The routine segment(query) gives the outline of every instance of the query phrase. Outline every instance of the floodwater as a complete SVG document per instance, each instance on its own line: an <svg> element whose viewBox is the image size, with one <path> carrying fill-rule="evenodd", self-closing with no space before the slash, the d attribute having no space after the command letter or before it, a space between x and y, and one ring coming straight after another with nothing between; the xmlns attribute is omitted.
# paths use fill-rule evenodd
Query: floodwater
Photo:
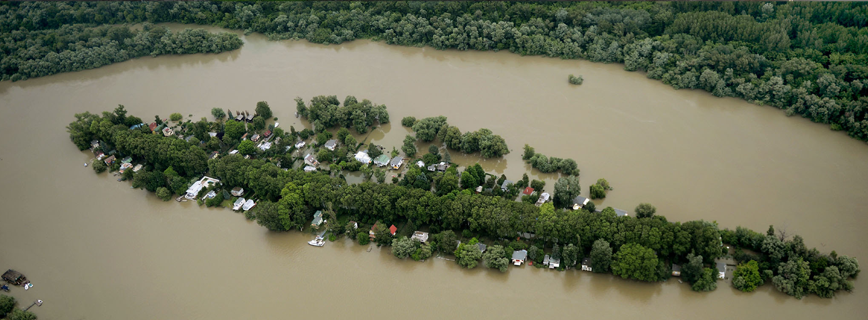
<svg viewBox="0 0 868 320"><path fill-rule="evenodd" d="M652 202L670 220L712 219L728 229L741 225L763 232L771 224L805 237L807 245L868 260L868 217L868 145L823 126L734 99L720 99L700 91L676 90L616 65L521 56L508 53L441 51L358 41L338 46L323 46L300 41L269 42L262 35L249 35L242 49L224 54L148 57L91 70L0 85L0 268L14 268L26 274L36 284L29 292L15 287L12 294L25 306L37 298L46 302L34 310L43 319L293 319L305 317L398 319L580 317L600 319L672 319L819 318L858 319L868 312L866 281L856 281L856 291L831 299L787 297L767 285L750 294L740 293L724 283L712 293L696 293L676 281L648 284L575 271L557 272L521 267L504 274L482 269L462 270L453 262L435 258L425 262L398 261L386 250L371 250L342 240L317 249L304 244L311 237L297 232L274 234L228 210L200 208L190 203L162 202L153 195L83 166L92 156L75 148L64 129L75 113L108 111L122 103L130 113L146 119L175 112L198 119L216 108L253 111L256 101L268 100L281 127L304 126L293 114L297 95L308 101L313 95L352 95L388 106L393 124L380 127L366 139L397 148L409 130L400 126L400 118L443 115L464 131L486 127L503 136L513 151L503 159L482 162L485 169L518 180L523 172L548 179L547 190L553 189L554 175L540 176L521 161L521 148L526 142L545 155L577 159L585 189L602 176L615 188L601 204L630 210L640 202ZM567 74L584 75L582 86L568 85ZM453 161L465 165L477 160L452 152Z"/></svg>

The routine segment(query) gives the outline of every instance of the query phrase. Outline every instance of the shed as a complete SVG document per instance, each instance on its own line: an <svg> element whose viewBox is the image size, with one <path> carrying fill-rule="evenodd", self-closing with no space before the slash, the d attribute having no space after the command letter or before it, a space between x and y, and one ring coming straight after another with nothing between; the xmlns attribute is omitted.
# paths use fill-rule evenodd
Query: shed
<svg viewBox="0 0 868 320"><path fill-rule="evenodd" d="M23 285L29 282L23 274L14 270L10 269L9 269L2 275L2 279L14 285Z"/></svg>
<svg viewBox="0 0 868 320"><path fill-rule="evenodd" d="M255 207L256 203L251 199L248 199L244 204L242 207L243 210L246 211L250 210L251 208Z"/></svg>
<svg viewBox="0 0 868 320"><path fill-rule="evenodd" d="M726 268L726 264L723 262L718 262L717 261L716 266L718 273L718 278L721 279L725 279Z"/></svg>
<svg viewBox="0 0 868 320"><path fill-rule="evenodd" d="M239 197L243 195L244 191L244 189L240 187L236 187L231 190L231 195L237 197Z"/></svg>
<svg viewBox="0 0 868 320"><path fill-rule="evenodd" d="M298 150L299 149L305 146L305 141L300 141L295 144L295 146Z"/></svg>
<svg viewBox="0 0 868 320"><path fill-rule="evenodd" d="M411 238L412 240L416 240L423 243L427 242L429 236L427 232L417 231L416 230Z"/></svg>
<svg viewBox="0 0 868 320"><path fill-rule="evenodd" d="M486 245L482 243L477 243L477 247L480 252L484 253L487 249L487 245Z"/></svg>
<svg viewBox="0 0 868 320"><path fill-rule="evenodd" d="M360 162L364 164L368 164L370 163L372 159L368 155L366 150L362 150L364 151L360 151L355 154L355 159Z"/></svg>
<svg viewBox="0 0 868 320"><path fill-rule="evenodd" d="M539 205L540 205L548 201L550 197L550 194L548 193L542 193L539 198L536 204Z"/></svg>
<svg viewBox="0 0 868 320"><path fill-rule="evenodd" d="M312 227L316 227L320 225L323 221L322 216L322 211L318 210L317 210L314 215L314 217L311 224Z"/></svg>
<svg viewBox="0 0 868 320"><path fill-rule="evenodd" d="M519 250L513 252L511 261L512 261L515 266L521 266L525 261L527 257L527 251L525 250Z"/></svg>
<svg viewBox="0 0 868 320"><path fill-rule="evenodd" d="M195 200L197 196L201 190L217 184L220 180L213 178L207 176L203 176L200 180L195 182L188 188L184 197L190 200Z"/></svg>
<svg viewBox="0 0 868 320"><path fill-rule="evenodd" d="M543 265L548 266L550 262L551 258L550 259L550 255L547 254L544 256Z"/></svg>
<svg viewBox="0 0 868 320"><path fill-rule="evenodd" d="M325 148L331 151L334 151L337 145L337 140L331 139L333 140L329 140L324 144Z"/></svg>
<svg viewBox="0 0 868 320"><path fill-rule="evenodd" d="M397 227L395 225L391 225L389 228L391 235L395 235L397 231Z"/></svg>
<svg viewBox="0 0 868 320"><path fill-rule="evenodd" d="M114 155L112 155L105 159L104 161L106 165L110 165L114 163L115 159L116 159Z"/></svg>
<svg viewBox="0 0 868 320"><path fill-rule="evenodd" d="M534 189L530 187L526 187L523 191L522 194L527 195L529 195L533 194L534 190Z"/></svg>
<svg viewBox="0 0 868 320"><path fill-rule="evenodd" d="M311 166L317 166L319 163L315 157L312 153L310 153L306 155L304 159L304 163Z"/></svg>
<svg viewBox="0 0 868 320"><path fill-rule="evenodd" d="M420 160L415 163L417 167L421 168L425 167L425 163L422 161Z"/></svg>
<svg viewBox="0 0 868 320"><path fill-rule="evenodd" d="M671 273L672 276L680 277L681 275L681 266L677 264L672 264L671 267L672 272Z"/></svg>
<svg viewBox="0 0 868 320"><path fill-rule="evenodd" d="M255 135L251 136L250 140L254 142L257 142L259 140L260 136L259 134L253 134Z"/></svg>
<svg viewBox="0 0 868 320"><path fill-rule="evenodd" d="M548 265L550 269L554 269L559 267L560 265L560 259L556 259L552 257L551 259L550 257L549 263Z"/></svg>
<svg viewBox="0 0 868 320"><path fill-rule="evenodd" d="M312 172L317 171L317 168L312 166L306 166L305 168L304 166L304 171L307 172Z"/></svg>
<svg viewBox="0 0 868 320"><path fill-rule="evenodd" d="M582 196L576 196L573 200L573 210L578 210L584 207L589 201L589 199Z"/></svg>

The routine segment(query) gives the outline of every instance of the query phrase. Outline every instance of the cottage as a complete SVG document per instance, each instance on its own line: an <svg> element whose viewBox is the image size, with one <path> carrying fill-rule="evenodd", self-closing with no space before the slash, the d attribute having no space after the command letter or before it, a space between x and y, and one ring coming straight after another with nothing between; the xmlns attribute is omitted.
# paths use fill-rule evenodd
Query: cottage
<svg viewBox="0 0 868 320"><path fill-rule="evenodd" d="M121 160L122 163L130 163L132 162L132 158L129 156Z"/></svg>
<svg viewBox="0 0 868 320"><path fill-rule="evenodd" d="M483 187L482 186L478 186L475 190L476 193L481 193L483 191Z"/></svg>
<svg viewBox="0 0 868 320"><path fill-rule="evenodd" d="M378 225L374 224L369 232L369 236L371 239L375 239L376 237L376 232L375 234L376 226ZM395 235L397 231L397 227L396 227L393 225L392 224L389 228L389 230L392 236L394 236Z"/></svg>
<svg viewBox="0 0 868 320"><path fill-rule="evenodd" d="M391 225L389 228L391 235L393 236L395 235L397 231L397 227L395 225Z"/></svg>
<svg viewBox="0 0 868 320"><path fill-rule="evenodd" d="M481 253L485 253L485 252L487 249L487 245L486 245L482 243L477 243L477 248Z"/></svg>
<svg viewBox="0 0 868 320"><path fill-rule="evenodd" d="M213 138L218 136L218 133L216 132L210 132L208 133L209 137Z"/></svg>
<svg viewBox="0 0 868 320"><path fill-rule="evenodd" d="M305 166L303 170L306 172L312 172L317 171L317 168L312 166Z"/></svg>
<svg viewBox="0 0 868 320"><path fill-rule="evenodd" d="M447 168L448 167L445 162L441 162L438 164L433 164L427 167L428 171L433 172L445 172L445 171Z"/></svg>
<svg viewBox="0 0 868 320"><path fill-rule="evenodd" d="M300 141L295 144L295 146L298 150L299 149L305 146L305 141Z"/></svg>
<svg viewBox="0 0 868 320"><path fill-rule="evenodd" d="M552 257L549 262L548 267L549 265L549 269L554 269L559 267L560 265L560 259L556 259Z"/></svg>
<svg viewBox="0 0 868 320"><path fill-rule="evenodd" d="M271 137L272 131L268 130L263 133L263 137L268 138L270 135Z"/></svg>
<svg viewBox="0 0 868 320"><path fill-rule="evenodd" d="M404 160L404 158L400 156L397 156L390 161L390 165L392 169L396 170L400 169L403 164Z"/></svg>
<svg viewBox="0 0 868 320"><path fill-rule="evenodd" d="M174 135L174 131L169 127L164 127L162 130L163 135L167 137L170 136Z"/></svg>
<svg viewBox="0 0 868 320"><path fill-rule="evenodd" d="M207 199L211 199L215 198L217 194L215 194L217 193L213 190L209 192L201 199L203 200Z"/></svg>
<svg viewBox="0 0 868 320"><path fill-rule="evenodd" d="M259 149L263 150L261 151L266 151L270 149L272 145L272 143L266 141L259 145Z"/></svg>
<svg viewBox="0 0 868 320"><path fill-rule="evenodd" d="M533 194L534 190L534 189L530 187L526 187L523 191L522 194L525 195L529 195Z"/></svg>
<svg viewBox="0 0 868 320"><path fill-rule="evenodd" d="M513 184L513 181L509 180L505 180L501 186L502 191L506 192L507 190L508 192L508 187Z"/></svg>
<svg viewBox="0 0 868 320"><path fill-rule="evenodd" d="M123 163L120 168L119 172L122 173L123 173L128 169L132 168L134 166L130 163Z"/></svg>
<svg viewBox="0 0 868 320"><path fill-rule="evenodd" d="M671 273L672 276L679 277L681 276L681 266L677 264L672 264L671 267L672 272Z"/></svg>
<svg viewBox="0 0 868 320"><path fill-rule="evenodd" d="M519 250L513 252L511 261L512 261L515 266L520 266L526 261L527 255L527 251L525 250Z"/></svg>
<svg viewBox="0 0 868 320"><path fill-rule="evenodd" d="M355 154L355 159L360 162L366 165L370 163L372 159L368 155L366 149Z"/></svg>
<svg viewBox="0 0 868 320"><path fill-rule="evenodd" d="M248 122L252 122L254 118L255 115L254 114L250 114L247 112L245 112L246 116L246 119L244 119Z"/></svg>
<svg viewBox="0 0 868 320"><path fill-rule="evenodd" d="M244 191L244 189L240 187L236 187L231 190L231 195L237 197L239 197L243 195Z"/></svg>
<svg viewBox="0 0 868 320"><path fill-rule="evenodd" d="M726 264L723 262L718 262L717 261L716 266L718 273L718 278L721 279L725 279L726 271Z"/></svg>
<svg viewBox="0 0 868 320"><path fill-rule="evenodd" d="M234 202L233 206L233 210L236 211L237 211L242 208L242 207L246 201L244 198L239 198Z"/></svg>
<svg viewBox="0 0 868 320"><path fill-rule="evenodd" d="M331 151L334 151L336 148L337 144L337 140L331 139L333 140L328 140L324 145L325 148Z"/></svg>
<svg viewBox="0 0 868 320"><path fill-rule="evenodd" d="M536 203L536 205L541 205L550 200L550 194L548 193L542 193Z"/></svg>
<svg viewBox="0 0 868 320"><path fill-rule="evenodd" d="M257 142L259 140L260 136L259 134L254 134L250 139L252 140L250 141Z"/></svg>
<svg viewBox="0 0 868 320"><path fill-rule="evenodd" d="M256 203L251 199L248 199L244 204L242 207L243 210L246 211L250 210L251 208L255 207Z"/></svg>
<svg viewBox="0 0 868 320"><path fill-rule="evenodd" d="M116 156L112 155L105 159L104 161L106 165L110 165L114 163L116 158L114 157Z"/></svg>
<svg viewBox="0 0 868 320"><path fill-rule="evenodd" d="M200 180L195 182L188 188L184 197L190 200L195 200L200 191L203 189L216 185L220 180L206 176L203 176Z"/></svg>
<svg viewBox="0 0 868 320"><path fill-rule="evenodd" d="M235 118L235 120L241 122L239 121L244 121L245 119L244 115L240 112L239 112Z"/></svg>
<svg viewBox="0 0 868 320"><path fill-rule="evenodd" d="M422 243L426 243L428 239L429 236L427 232L415 231L412 237L411 238L412 240L416 240Z"/></svg>
<svg viewBox="0 0 868 320"><path fill-rule="evenodd" d="M316 227L320 225L323 221L322 216L322 211L318 210L317 210L314 215L314 217L311 224L312 227Z"/></svg>
<svg viewBox="0 0 868 320"><path fill-rule="evenodd" d="M576 196L573 200L573 210L578 210L584 207L589 201L589 199L581 196Z"/></svg>
<svg viewBox="0 0 868 320"><path fill-rule="evenodd" d="M628 216L628 213L624 210L619 209L615 208L613 208L615 212L618 217L627 216Z"/></svg>
<svg viewBox="0 0 868 320"><path fill-rule="evenodd" d="M97 151L93 154L95 154L97 160L101 160L106 157L104 153L100 151Z"/></svg>
<svg viewBox="0 0 868 320"><path fill-rule="evenodd" d="M591 262L590 258L587 258L587 257L582 260L581 269L583 271L592 272Z"/></svg>
<svg viewBox="0 0 868 320"><path fill-rule="evenodd" d="M100 147L99 141L97 140L92 140L90 144L92 149L96 149Z"/></svg>
<svg viewBox="0 0 868 320"><path fill-rule="evenodd" d="M415 165L420 168L424 168L425 167L425 163L422 161L420 160L416 162Z"/></svg>
<svg viewBox="0 0 868 320"><path fill-rule="evenodd" d="M310 166L318 166L319 163L315 157L312 153L308 154L307 154L304 159L304 163Z"/></svg>
<svg viewBox="0 0 868 320"><path fill-rule="evenodd" d="M543 265L548 266L550 262L551 258L550 259L550 255L547 254L544 256Z"/></svg>
<svg viewBox="0 0 868 320"><path fill-rule="evenodd" d="M219 157L219 153L218 151L214 151L209 158L210 159L215 159Z"/></svg>
<svg viewBox="0 0 868 320"><path fill-rule="evenodd" d="M381 167L385 166L389 164L391 160L389 156L385 154L381 154L381 155L374 159L373 163L378 166Z"/></svg>

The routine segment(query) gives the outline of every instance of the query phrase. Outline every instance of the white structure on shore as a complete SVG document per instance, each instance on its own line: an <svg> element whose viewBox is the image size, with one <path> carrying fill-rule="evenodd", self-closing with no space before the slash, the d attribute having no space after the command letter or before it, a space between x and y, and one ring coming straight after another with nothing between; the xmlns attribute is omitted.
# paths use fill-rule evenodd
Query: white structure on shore
<svg viewBox="0 0 868 320"><path fill-rule="evenodd" d="M197 196L202 189L216 185L220 180L206 176L203 176L200 180L195 182L188 188L184 197L190 200L195 200Z"/></svg>

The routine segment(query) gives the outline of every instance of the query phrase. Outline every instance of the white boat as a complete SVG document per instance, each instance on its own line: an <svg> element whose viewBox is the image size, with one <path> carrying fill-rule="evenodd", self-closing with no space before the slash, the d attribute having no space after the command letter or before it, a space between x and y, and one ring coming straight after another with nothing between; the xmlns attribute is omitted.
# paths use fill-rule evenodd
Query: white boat
<svg viewBox="0 0 868 320"><path fill-rule="evenodd" d="M324 240L320 238L318 238L308 242L308 244L316 247L320 247L324 246Z"/></svg>

